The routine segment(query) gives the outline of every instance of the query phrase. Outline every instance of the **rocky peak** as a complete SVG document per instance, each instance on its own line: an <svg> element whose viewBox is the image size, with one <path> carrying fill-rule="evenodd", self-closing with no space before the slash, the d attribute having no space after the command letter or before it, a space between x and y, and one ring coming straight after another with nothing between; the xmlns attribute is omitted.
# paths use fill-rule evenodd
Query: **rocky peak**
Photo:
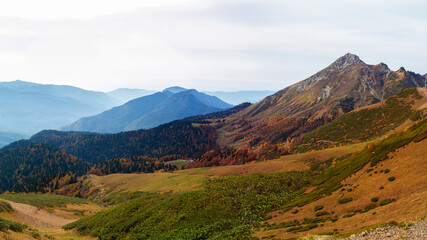
<svg viewBox="0 0 427 240"><path fill-rule="evenodd" d="M388 70L390 70L387 64L386 64L382 62L377 65L383 69Z"/></svg>
<svg viewBox="0 0 427 240"><path fill-rule="evenodd" d="M406 72L405 68L404 67L400 67L397 72Z"/></svg>
<svg viewBox="0 0 427 240"><path fill-rule="evenodd" d="M343 56L339 58L329 66L328 66L327 70L332 71L338 69L342 69L349 66L356 65L360 63L365 64L358 56L350 53L348 53Z"/></svg>

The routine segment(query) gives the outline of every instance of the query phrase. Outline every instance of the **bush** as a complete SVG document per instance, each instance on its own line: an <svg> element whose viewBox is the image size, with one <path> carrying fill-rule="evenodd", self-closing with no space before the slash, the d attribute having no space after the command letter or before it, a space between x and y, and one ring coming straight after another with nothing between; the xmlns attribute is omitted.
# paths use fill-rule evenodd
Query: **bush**
<svg viewBox="0 0 427 240"><path fill-rule="evenodd" d="M23 224L7 220L0 218L0 231L11 230L15 232L21 232L25 229L29 227Z"/></svg>
<svg viewBox="0 0 427 240"><path fill-rule="evenodd" d="M386 174L390 172L390 170L389 169L385 169L384 172Z"/></svg>
<svg viewBox="0 0 427 240"><path fill-rule="evenodd" d="M315 206L314 209L316 211L322 210L324 207L323 205L317 205L319 206Z"/></svg>
<svg viewBox="0 0 427 240"><path fill-rule="evenodd" d="M396 200L393 199L385 199L380 202L380 206L383 206L389 204L394 201Z"/></svg>
<svg viewBox="0 0 427 240"><path fill-rule="evenodd" d="M337 202L340 204L344 204L349 202L353 200L353 198L345 198L341 199Z"/></svg>
<svg viewBox="0 0 427 240"><path fill-rule="evenodd" d="M373 197L375 198L371 198L371 202L378 202L379 198L377 197Z"/></svg>
<svg viewBox="0 0 427 240"><path fill-rule="evenodd" d="M366 206L362 212L368 212L368 211L373 209L377 207L377 205L375 204L371 204L367 206Z"/></svg>
<svg viewBox="0 0 427 240"><path fill-rule="evenodd" d="M329 215L329 212L325 211L321 211L316 213L316 217L320 216Z"/></svg>
<svg viewBox="0 0 427 240"><path fill-rule="evenodd" d="M0 201L0 212L12 212L13 210L9 203L2 201Z"/></svg>
<svg viewBox="0 0 427 240"><path fill-rule="evenodd" d="M392 177L389 177L388 180L389 181L391 182L395 180L396 179L393 175Z"/></svg>
<svg viewBox="0 0 427 240"><path fill-rule="evenodd" d="M292 214L296 214L300 211L297 209L293 211L292 210Z"/></svg>

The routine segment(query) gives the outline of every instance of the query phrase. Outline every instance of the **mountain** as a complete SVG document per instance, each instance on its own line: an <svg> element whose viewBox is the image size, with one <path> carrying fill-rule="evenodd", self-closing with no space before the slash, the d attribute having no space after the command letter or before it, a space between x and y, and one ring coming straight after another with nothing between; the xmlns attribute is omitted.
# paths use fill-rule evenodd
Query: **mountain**
<svg viewBox="0 0 427 240"><path fill-rule="evenodd" d="M34 192L43 190L43 184L47 183L54 178L60 173L64 173L69 171L79 175L84 174L88 168L88 164L79 158L66 153L52 146L30 145L26 147L0 150L0 191L11 190L9 191L26 192Z"/></svg>
<svg viewBox="0 0 427 240"><path fill-rule="evenodd" d="M168 88L167 88L162 91L166 92L177 93L185 91L189 90L188 89L177 86L173 86Z"/></svg>
<svg viewBox="0 0 427 240"><path fill-rule="evenodd" d="M28 136L23 135L14 133L2 132L0 132L0 148L1 148L6 145L10 143L18 140L27 138Z"/></svg>
<svg viewBox="0 0 427 240"><path fill-rule="evenodd" d="M375 65L369 65L363 62L358 56L348 53L340 58L323 70L304 80L288 87L266 98L260 102L240 113L242 118L260 118L264 117L271 118L279 115L284 116L302 116L314 119L326 116L331 117L335 117L340 114L381 101L405 89L413 87L425 87L426 85L424 76L408 71L402 68L396 71L390 70L386 64L382 63Z"/></svg>
<svg viewBox="0 0 427 240"><path fill-rule="evenodd" d="M107 92L106 93L107 95L119 101L119 105L123 104L133 99L139 98L145 96L153 94L157 91L153 90L137 89L124 88L120 88L113 91Z"/></svg>
<svg viewBox="0 0 427 240"><path fill-rule="evenodd" d="M161 124L191 116L200 115L220 111L231 107L232 106L215 97L211 96L192 90L179 91L175 93L165 89L164 91L132 100L123 105L111 109L95 116L83 118L68 126L63 128L63 130L96 132L103 133L115 133L123 131L128 131L140 129L146 129L155 127Z"/></svg>
<svg viewBox="0 0 427 240"><path fill-rule="evenodd" d="M102 92L92 91L66 85L40 84L16 80L17 81L5 82L0 82L0 88L3 88L13 90L17 92L32 93L36 93L64 98L71 98L76 99L89 105L95 108L103 108L115 105L117 103L116 100L110 97L106 94Z"/></svg>
<svg viewBox="0 0 427 240"><path fill-rule="evenodd" d="M273 91L237 91L233 92L215 91L204 91L206 94L218 97L228 103L236 105L245 102L255 103L261 100L265 97L267 96L276 93Z"/></svg>
<svg viewBox="0 0 427 240"><path fill-rule="evenodd" d="M92 163L96 163L115 158L128 158L142 156L152 157L156 158L171 155L179 156L185 158L195 158L210 150L219 148L216 142L217 134L214 128L208 124L201 124L212 118L225 118L245 108L250 104L242 104L233 108L219 112L211 113L204 116L197 116L164 124L152 129L124 132L113 134L104 134L85 132L67 132L51 130L45 130L33 135L30 139L17 141L6 146L0 151L18 148L25 148L34 145L44 145L53 146L67 153L81 158Z"/></svg>
<svg viewBox="0 0 427 240"><path fill-rule="evenodd" d="M407 71L403 67L396 71L390 70L386 64L369 65L363 62L358 56L348 53L338 59L326 68L306 79L283 89L272 95L236 114L228 119L235 125L232 131L225 128L219 131L228 133L221 135L219 142L236 146L246 146L251 147L268 142L279 143L289 139L299 137L303 132L308 132L333 120L346 113L358 108L367 106L381 101L405 89L415 87L426 87L426 80L422 75Z"/></svg>
<svg viewBox="0 0 427 240"><path fill-rule="evenodd" d="M0 132L11 132L24 135L30 135L41 130L57 128L70 123L84 116L96 114L114 106L115 100L108 96L104 93L84 90L79 88L68 86L48 85L20 81L0 82L0 103L2 107L0 109Z"/></svg>

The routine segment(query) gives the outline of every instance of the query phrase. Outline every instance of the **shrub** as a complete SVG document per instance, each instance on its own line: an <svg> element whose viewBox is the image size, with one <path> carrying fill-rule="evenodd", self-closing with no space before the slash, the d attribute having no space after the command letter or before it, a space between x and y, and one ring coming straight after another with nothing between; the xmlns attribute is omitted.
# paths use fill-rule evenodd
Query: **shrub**
<svg viewBox="0 0 427 240"><path fill-rule="evenodd" d="M385 169L384 172L385 174L386 172L386 174L390 172L390 170L389 169Z"/></svg>
<svg viewBox="0 0 427 240"><path fill-rule="evenodd" d="M324 207L323 205L317 205L319 206L315 206L314 209L316 211L322 210Z"/></svg>
<svg viewBox="0 0 427 240"><path fill-rule="evenodd" d="M341 199L337 202L340 204L344 204L349 202L353 200L353 198L345 198Z"/></svg>
<svg viewBox="0 0 427 240"><path fill-rule="evenodd" d="M351 213L351 214L344 215L343 218L347 218L351 217L355 215L355 213Z"/></svg>
<svg viewBox="0 0 427 240"><path fill-rule="evenodd" d="M2 201L0 201L0 212L11 212L13 211L12 208L9 203Z"/></svg>
<svg viewBox="0 0 427 240"><path fill-rule="evenodd" d="M377 207L377 205L375 204L371 204L367 206L366 206L362 212L368 212L368 211L373 209Z"/></svg>
<svg viewBox="0 0 427 240"><path fill-rule="evenodd" d="M7 220L0 218L0 231L11 230L15 232L21 232L25 229L29 227L23 224Z"/></svg>
<svg viewBox="0 0 427 240"><path fill-rule="evenodd" d="M395 180L395 177L393 176L391 177L389 177L388 180L389 181L391 182Z"/></svg>
<svg viewBox="0 0 427 240"><path fill-rule="evenodd" d="M394 201L396 200L393 199L385 199L380 202L380 206L383 206L389 204Z"/></svg>
<svg viewBox="0 0 427 240"><path fill-rule="evenodd" d="M320 216L329 215L329 212L325 211L321 211L316 213L316 217Z"/></svg>
<svg viewBox="0 0 427 240"><path fill-rule="evenodd" d="M373 197L375 198L371 198L371 202L378 202L379 198L377 197Z"/></svg>
<svg viewBox="0 0 427 240"><path fill-rule="evenodd" d="M293 211L292 210L292 214L296 214L300 211L297 209Z"/></svg>

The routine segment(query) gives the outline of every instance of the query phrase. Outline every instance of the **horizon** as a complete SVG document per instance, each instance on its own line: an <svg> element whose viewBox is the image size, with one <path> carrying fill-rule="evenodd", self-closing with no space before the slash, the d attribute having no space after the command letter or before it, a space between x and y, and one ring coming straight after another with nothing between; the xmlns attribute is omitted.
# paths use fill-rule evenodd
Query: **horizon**
<svg viewBox="0 0 427 240"><path fill-rule="evenodd" d="M16 79L45 84L68 85L90 90L109 91L119 88L160 89L175 85L203 90L219 90L236 91L240 89L281 89L308 77L325 67L346 52L352 52L368 63L384 62L393 70L402 66L409 70L422 74L427 72L424 57L427 50L424 40L427 36L427 18L424 13L427 3L415 0L403 2L393 1L343 1L333 0L320 2L311 0L305 2L268 0L261 2L250 0L190 0L172 1L168 0L144 1L126 0L119 2L94 0L89 3L80 0L67 3L50 0L33 1L21 0L0 4L0 31L2 35L0 54L0 63L3 69L0 75L0 80L11 81Z"/></svg>

